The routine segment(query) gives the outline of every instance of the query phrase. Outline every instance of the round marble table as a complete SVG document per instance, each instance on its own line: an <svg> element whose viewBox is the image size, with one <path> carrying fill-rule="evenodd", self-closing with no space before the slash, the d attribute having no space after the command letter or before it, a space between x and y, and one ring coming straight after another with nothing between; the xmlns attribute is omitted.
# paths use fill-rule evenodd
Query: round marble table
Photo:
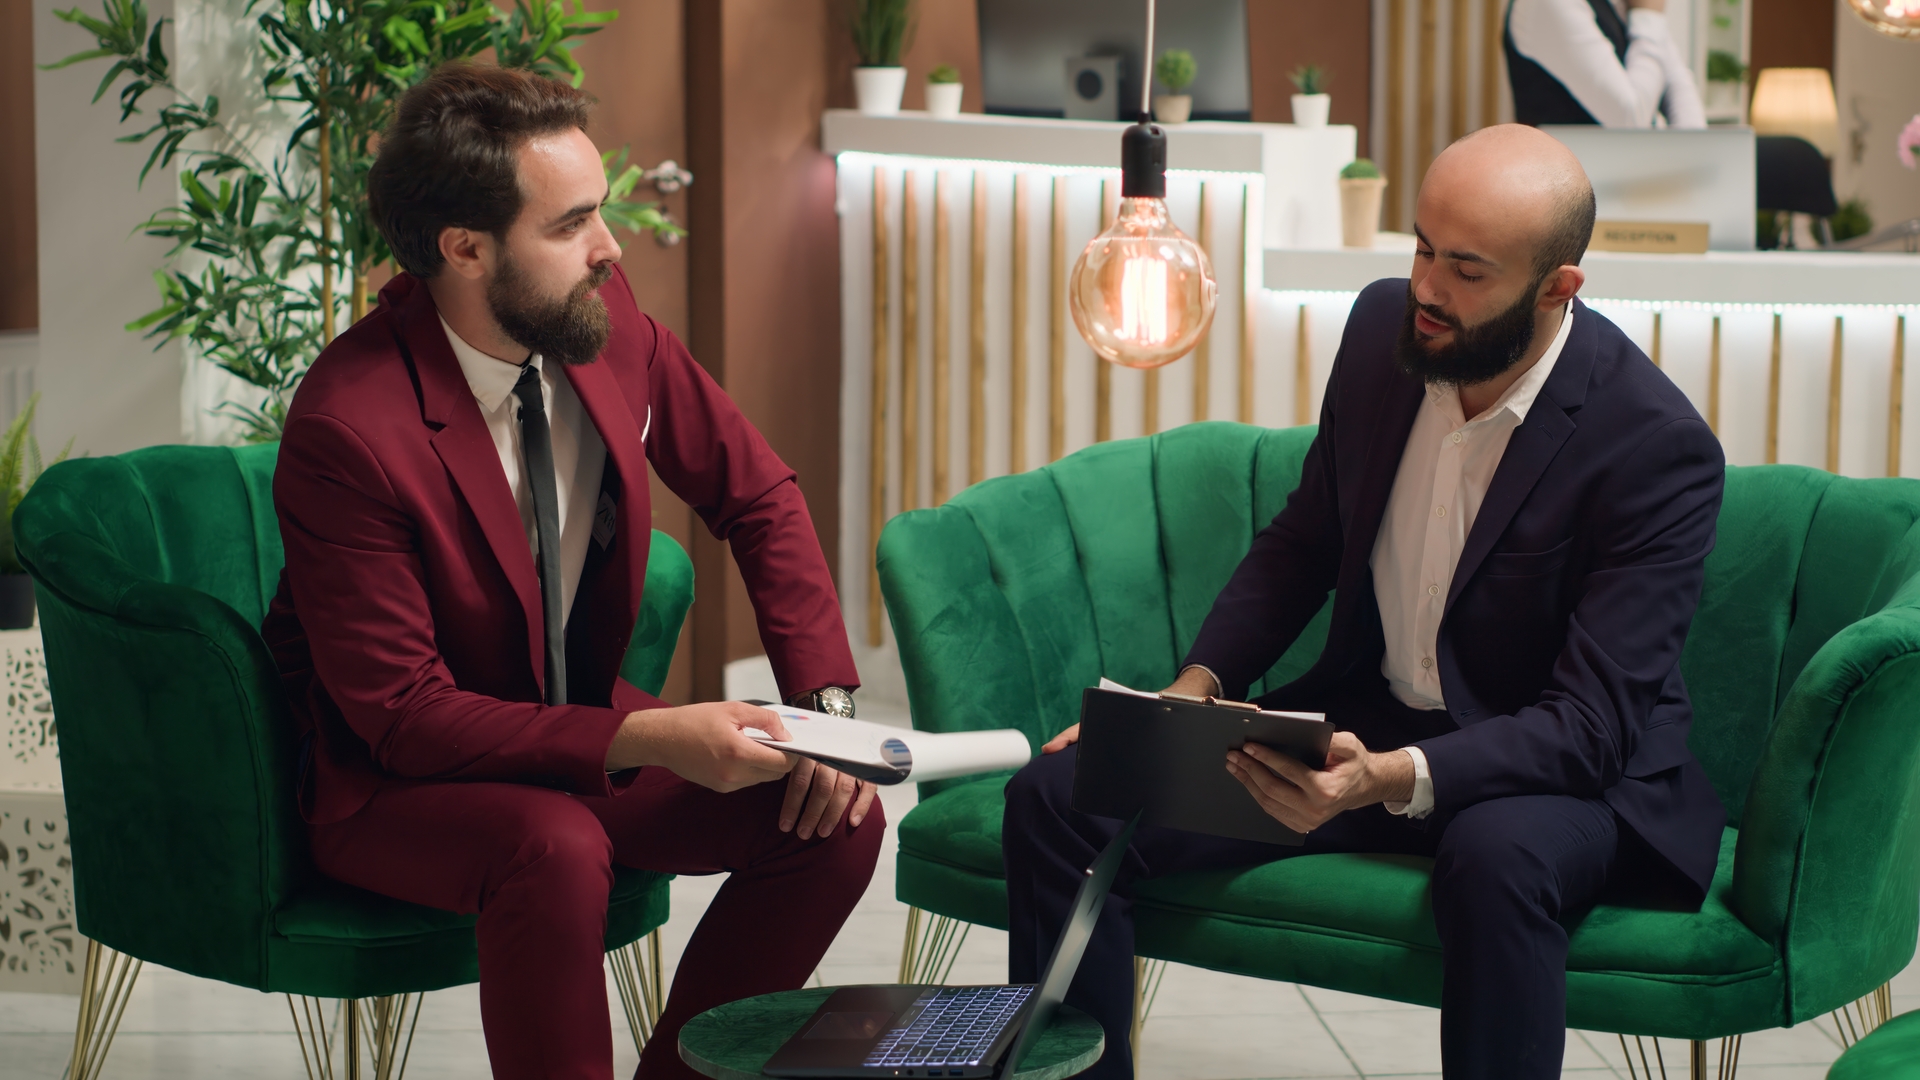
<svg viewBox="0 0 1920 1080"><path fill-rule="evenodd" d="M711 1009L688 1022L680 1032L679 1054L693 1069L715 1080L764 1080L763 1065L804 1023L832 993L835 987L813 987L749 998ZM1096 1021L1079 1011L1063 1005L1012 1080L1063 1080L1086 1070L1097 1062L1104 1048L1104 1034Z"/></svg>

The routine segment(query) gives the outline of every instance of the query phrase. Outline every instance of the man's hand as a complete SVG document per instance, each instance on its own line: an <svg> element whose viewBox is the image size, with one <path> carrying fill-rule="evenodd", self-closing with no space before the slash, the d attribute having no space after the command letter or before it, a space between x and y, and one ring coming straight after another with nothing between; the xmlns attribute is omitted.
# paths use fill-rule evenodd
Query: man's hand
<svg viewBox="0 0 1920 1080"><path fill-rule="evenodd" d="M1216 696L1219 692L1219 687L1211 675L1201 668L1189 667L1178 675L1175 682L1164 689L1161 693L1173 693L1193 697ZM1055 753L1079 741L1079 725L1075 724L1044 744L1041 749L1043 754Z"/></svg>
<svg viewBox="0 0 1920 1080"><path fill-rule="evenodd" d="M1357 737L1348 731L1333 734L1324 769L1315 770L1291 757L1255 743L1247 743L1243 752L1229 751L1226 769L1246 786L1263 810L1286 826L1305 835L1343 811L1382 802L1403 802L1411 799L1414 785L1412 757L1401 749L1378 755L1367 750Z"/></svg>
<svg viewBox="0 0 1920 1080"><path fill-rule="evenodd" d="M816 833L823 838L830 835L850 801L853 807L847 818L850 827L857 827L862 823L877 792L876 786L869 782L855 780L850 776L806 758L797 758L790 773L786 795L779 817L779 828L784 832L797 830L797 835L804 840Z"/></svg>
<svg viewBox="0 0 1920 1080"><path fill-rule="evenodd" d="M611 772L641 766L661 766L685 779L716 791L728 792L777 779L791 772L795 758L741 734L742 728L758 728L781 742L792 738L775 712L740 702L716 702L630 713L609 746L606 766Z"/></svg>

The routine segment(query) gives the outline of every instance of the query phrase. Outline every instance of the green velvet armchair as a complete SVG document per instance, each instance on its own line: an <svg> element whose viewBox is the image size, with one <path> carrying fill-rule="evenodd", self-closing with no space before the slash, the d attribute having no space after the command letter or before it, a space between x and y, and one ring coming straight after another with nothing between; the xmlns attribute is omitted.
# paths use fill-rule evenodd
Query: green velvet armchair
<svg viewBox="0 0 1920 1080"><path fill-rule="evenodd" d="M276 445L238 448L167 446L55 465L33 487L12 518L20 559L35 579L71 834L78 928L89 940L71 1078L95 1077L142 961L289 997L310 1071L357 1076L365 1052L379 1077L405 1058L409 1008L417 1018L422 992L478 981L472 918L396 901L325 879L311 867L296 803L292 723L272 658L257 631L280 575L284 554L270 494ZM668 919L668 876L621 870L610 903L606 943L637 1044L649 1030L661 1001L657 928ZM654 532L641 616L621 673L642 689L659 692L692 594L692 565L673 539ZM335 1072L319 999L344 999L347 1061Z"/></svg>
<svg viewBox="0 0 1920 1080"><path fill-rule="evenodd" d="M1570 939L1568 1021L1575 1028L1689 1040L1696 1077L1704 1075L1707 1041L1721 1039L1723 1061L1738 1034L1807 1020L1880 988L1914 953L1920 898L1920 544L1920 481L1844 479L1801 467L1731 468L1702 600L1681 662L1697 709L1691 743L1729 812L1717 876L1699 913L1599 906ZM1293 488L1314 431L1202 422L1153 437L1098 445L1035 471L976 484L941 507L897 516L879 540L878 569L918 727L936 731L1018 725L1035 745L1076 721L1081 690L1103 675L1140 688L1165 686L1232 569ZM1242 870L1167 877L1141 885L1136 945L1142 957L1437 1006L1441 966L1428 895L1429 859L1320 854ZM898 897L915 910L903 970L938 975L961 923L1007 926L1000 842L1005 774L921 785L922 802L899 824ZM1326 610L1251 693L1282 685L1307 669L1324 643Z"/></svg>

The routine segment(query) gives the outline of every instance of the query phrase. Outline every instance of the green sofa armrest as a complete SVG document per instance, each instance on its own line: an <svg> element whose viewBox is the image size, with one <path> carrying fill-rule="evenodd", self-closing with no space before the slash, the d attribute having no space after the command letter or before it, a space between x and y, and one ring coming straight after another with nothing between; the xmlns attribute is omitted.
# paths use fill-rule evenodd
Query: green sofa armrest
<svg viewBox="0 0 1920 1080"><path fill-rule="evenodd" d="M1780 946L1788 967L1788 1023L1798 1023L1859 997L1899 972L1914 954L1920 911L1920 747L1915 721L1920 701L1920 576L1899 576L1912 569L1914 547L1909 536L1909 558L1895 561L1893 595L1882 609L1840 630L1815 653L1793 684L1769 735L1749 791L1737 849L1731 905L1752 930Z"/></svg>
<svg viewBox="0 0 1920 1080"><path fill-rule="evenodd" d="M619 675L637 688L658 698L666 681L685 616L694 599L694 570L688 555L674 539L657 529L652 532L640 612Z"/></svg>
<svg viewBox="0 0 1920 1080"><path fill-rule="evenodd" d="M184 971L250 986L264 985L271 911L307 877L306 842L295 803L293 730L276 667L254 627L230 606L210 595L143 577L92 537L72 531L36 534L21 556L36 580L73 842L77 919L81 932L113 948ZM154 920L145 914L154 911L195 912L195 920Z"/></svg>

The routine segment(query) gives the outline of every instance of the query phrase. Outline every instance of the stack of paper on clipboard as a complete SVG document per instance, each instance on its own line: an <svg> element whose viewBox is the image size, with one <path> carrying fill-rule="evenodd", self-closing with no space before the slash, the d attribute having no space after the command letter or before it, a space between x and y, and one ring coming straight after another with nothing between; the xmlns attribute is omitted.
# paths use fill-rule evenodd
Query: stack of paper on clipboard
<svg viewBox="0 0 1920 1080"><path fill-rule="evenodd" d="M940 733L901 728L778 705L762 705L779 717L793 739L782 742L757 729L745 729L745 734L779 750L815 760L861 779L888 786L906 781L923 782L1018 768L1031 759L1032 751L1025 735L1016 729Z"/></svg>

